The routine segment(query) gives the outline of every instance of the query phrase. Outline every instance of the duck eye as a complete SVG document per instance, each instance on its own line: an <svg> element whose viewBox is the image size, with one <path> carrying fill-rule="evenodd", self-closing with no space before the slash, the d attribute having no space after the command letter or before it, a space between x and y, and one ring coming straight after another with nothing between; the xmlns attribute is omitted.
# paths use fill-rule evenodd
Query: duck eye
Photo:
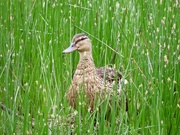
<svg viewBox="0 0 180 135"><path fill-rule="evenodd" d="M82 40L87 39L84 37L82 38L80 39Z"/></svg>
<svg viewBox="0 0 180 135"><path fill-rule="evenodd" d="M74 43L76 44L81 41L87 39L87 37L83 37L79 39Z"/></svg>

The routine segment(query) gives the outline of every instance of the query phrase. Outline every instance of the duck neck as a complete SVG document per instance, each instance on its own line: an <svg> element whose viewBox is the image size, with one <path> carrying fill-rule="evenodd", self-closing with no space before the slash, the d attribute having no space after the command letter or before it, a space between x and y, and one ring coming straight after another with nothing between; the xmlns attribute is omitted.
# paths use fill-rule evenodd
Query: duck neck
<svg viewBox="0 0 180 135"><path fill-rule="evenodd" d="M79 52L80 54L80 58L79 63L77 68L81 70L86 70L84 71L89 70L87 71L92 70L90 71L95 70L95 67L92 55L92 52L90 51L88 52Z"/></svg>

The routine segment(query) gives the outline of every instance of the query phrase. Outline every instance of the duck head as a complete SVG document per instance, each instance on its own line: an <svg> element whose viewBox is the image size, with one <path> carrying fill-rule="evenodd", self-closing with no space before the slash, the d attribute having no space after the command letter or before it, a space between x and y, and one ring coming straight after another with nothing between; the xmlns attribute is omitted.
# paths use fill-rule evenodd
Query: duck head
<svg viewBox="0 0 180 135"><path fill-rule="evenodd" d="M82 33L78 34L76 34L73 38L71 43L69 47L62 52L64 54L73 52L77 50L80 54L86 52L91 52L92 50L91 40L90 40L86 34Z"/></svg>

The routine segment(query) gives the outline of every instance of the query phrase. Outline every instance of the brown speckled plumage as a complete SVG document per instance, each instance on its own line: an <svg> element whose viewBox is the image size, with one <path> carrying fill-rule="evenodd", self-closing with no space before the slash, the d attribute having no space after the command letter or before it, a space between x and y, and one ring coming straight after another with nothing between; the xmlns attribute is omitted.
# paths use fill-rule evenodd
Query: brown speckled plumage
<svg viewBox="0 0 180 135"><path fill-rule="evenodd" d="M120 84L122 76L122 74L114 69L108 67L96 68L92 57L92 47L90 39L84 34L76 34L73 38L72 42L70 46L70 47L63 51L63 53L69 53L76 50L78 51L80 55L80 59L73 77L73 79L69 89L67 93L68 100L70 104L73 108L77 109L77 105L79 104L78 97L79 99L80 92L83 92L84 99L86 100L85 104L86 108L91 110L91 112L94 108L94 101L97 99L95 98L102 99L106 97L104 96L110 94L113 90L112 88L114 83L117 82ZM119 89L121 89L119 84Z"/></svg>

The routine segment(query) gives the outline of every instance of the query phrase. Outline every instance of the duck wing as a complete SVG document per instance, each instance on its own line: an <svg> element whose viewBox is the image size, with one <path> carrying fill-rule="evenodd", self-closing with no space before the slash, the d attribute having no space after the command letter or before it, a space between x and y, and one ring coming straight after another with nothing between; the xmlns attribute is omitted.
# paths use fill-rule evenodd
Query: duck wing
<svg viewBox="0 0 180 135"><path fill-rule="evenodd" d="M119 71L113 68L109 67L101 67L96 69L98 75L101 79L105 81L111 85L111 87L110 85L111 89L115 82L118 86L118 89L120 89L119 93L121 90L121 83L123 78L122 77L122 73ZM126 94L125 92L126 98L125 97L126 102L125 100L126 103L125 108L126 106L126 111L128 111L128 99Z"/></svg>
<svg viewBox="0 0 180 135"><path fill-rule="evenodd" d="M111 84L115 82L116 82L120 83L122 78L122 73L119 71L113 68L109 67L101 67L96 69L97 73L98 74L100 78L104 80L105 78L105 82L106 81Z"/></svg>

